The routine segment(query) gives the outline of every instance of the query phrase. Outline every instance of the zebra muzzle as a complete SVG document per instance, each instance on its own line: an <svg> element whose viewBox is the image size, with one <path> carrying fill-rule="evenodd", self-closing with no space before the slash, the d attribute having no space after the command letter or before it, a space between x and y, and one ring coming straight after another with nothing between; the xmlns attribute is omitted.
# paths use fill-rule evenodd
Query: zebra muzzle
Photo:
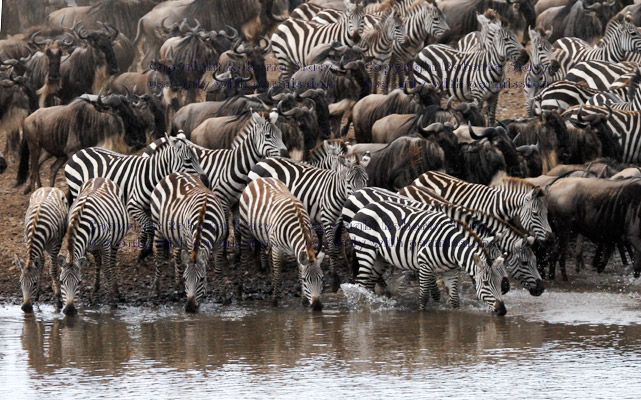
<svg viewBox="0 0 641 400"><path fill-rule="evenodd" d="M506 315L507 311L505 305L503 301L496 301L494 305L494 313L498 315L498 316L502 316Z"/></svg>
<svg viewBox="0 0 641 400"><path fill-rule="evenodd" d="M77 313L77 310L72 302L69 304L68 304L64 307L63 312L64 314L69 316L78 314Z"/></svg>
<svg viewBox="0 0 641 400"><path fill-rule="evenodd" d="M322 311L323 307L323 305L319 297L312 297L311 303L311 307L313 311Z"/></svg>
<svg viewBox="0 0 641 400"><path fill-rule="evenodd" d="M540 296L544 291L545 290L544 285L541 279L537 279L536 282L536 286L532 288L529 289L530 294L533 296Z"/></svg>
<svg viewBox="0 0 641 400"><path fill-rule="evenodd" d="M23 312L28 313L33 313L33 307L30 301L24 303L21 308Z"/></svg>
<svg viewBox="0 0 641 400"><path fill-rule="evenodd" d="M198 305L194 297L188 297L187 301L185 305L185 311L188 313L196 313L198 310Z"/></svg>

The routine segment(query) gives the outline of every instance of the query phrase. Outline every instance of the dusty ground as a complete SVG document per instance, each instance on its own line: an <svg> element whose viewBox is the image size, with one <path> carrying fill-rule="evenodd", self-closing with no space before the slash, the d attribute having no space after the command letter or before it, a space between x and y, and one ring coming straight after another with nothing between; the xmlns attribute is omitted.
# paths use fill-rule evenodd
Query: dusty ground
<svg viewBox="0 0 641 400"><path fill-rule="evenodd" d="M17 163L10 163L7 170L0 178L0 303L20 304L21 300L21 293L19 285L19 271L12 264L14 254L18 254L22 257L26 256L23 237L24 214L28 205L29 195L23 195L23 187L13 188L17 170ZM131 304L143 304L149 302L148 289L151 283L153 272L151 263L141 264L136 263L137 249L129 247L121 249L118 260L118 270L121 290L127 302ZM262 299L269 296L270 289L269 278L265 273L249 273L232 263L226 270L225 274L236 299ZM524 105L522 89L513 87L504 89L501 93L497 115L498 119L519 117L523 116ZM286 296L298 296L301 288L296 281L294 265L290 264L284 270L284 280L283 291ZM166 265L163 271L163 279L161 287L163 292L160 302L173 301L173 269ZM83 272L83 289L80 297L82 302L86 300L93 277L93 268ZM47 270L43 276L41 301L49 302L51 298L50 280ZM512 85L522 80L523 76L511 72L507 75ZM47 176L49 161L41 171L44 185L49 184ZM63 175L59 173L56 185L62 189L66 186ZM100 302L106 301L107 289L104 284L100 294ZM134 240L137 232L130 232L125 240ZM340 272L345 282L348 274L346 269ZM270 74L269 78L272 82L276 77ZM4 136L0 144L4 148ZM273 58L266 61L273 63ZM64 247L62 253L67 254ZM242 280L242 289L239 288Z"/></svg>

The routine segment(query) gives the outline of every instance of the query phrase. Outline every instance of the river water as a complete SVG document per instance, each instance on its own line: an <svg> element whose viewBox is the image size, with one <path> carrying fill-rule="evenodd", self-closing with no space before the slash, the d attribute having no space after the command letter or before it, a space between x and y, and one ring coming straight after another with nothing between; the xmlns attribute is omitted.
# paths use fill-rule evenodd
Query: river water
<svg viewBox="0 0 641 400"><path fill-rule="evenodd" d="M444 306L432 306L427 312L418 312L415 297L390 300L366 294L349 284L336 295L326 296L324 312L313 313L292 299L277 308L258 302L228 306L204 304L198 315L186 315L180 307L143 308L139 307L81 309L80 314L69 319L43 304L33 315L24 315L17 305L0 306L0 399L37 398L175 398L206 393L221 398L280 398L313 399L366 398L570 398L641 398L641 297L636 289L628 292L574 291L550 288L541 297L532 297L524 290L514 289L505 297L509 315L502 318L491 315L471 299L471 290L464 294L462 310L453 311Z"/></svg>

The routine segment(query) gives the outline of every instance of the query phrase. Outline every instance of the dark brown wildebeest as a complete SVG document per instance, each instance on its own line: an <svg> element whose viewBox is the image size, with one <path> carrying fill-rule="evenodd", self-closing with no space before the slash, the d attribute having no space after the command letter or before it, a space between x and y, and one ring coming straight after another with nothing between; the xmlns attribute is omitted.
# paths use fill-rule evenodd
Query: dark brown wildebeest
<svg viewBox="0 0 641 400"><path fill-rule="evenodd" d="M592 3L585 0L570 0L566 5L547 9L537 16L536 21L536 25L541 27L546 30L552 30L552 35L549 39L552 44L561 37L576 37L591 43L597 40L601 36L604 26L596 12L604 6L608 7L608 2L601 3L597 2Z"/></svg>
<svg viewBox="0 0 641 400"><path fill-rule="evenodd" d="M203 28L209 31L223 29L230 26L240 31L245 39L253 43L261 35L265 34L277 23L284 19L277 17L272 12L273 0L178 0L171 2L166 2L159 4L138 20L137 32L134 41L134 46L138 47L142 43L142 66L149 65L151 60L160 58L158 51L162 44L156 34L163 23L169 25L180 22L184 18L191 20L198 19L202 22Z"/></svg>
<svg viewBox="0 0 641 400"><path fill-rule="evenodd" d="M103 0L93 5L78 7L68 7L60 9L51 13L47 17L47 22L51 27L71 28L76 22L81 21L89 29L100 29L99 21L109 23L125 35L130 39L134 38L136 34L136 25L141 17L163 0Z"/></svg>
<svg viewBox="0 0 641 400"><path fill-rule="evenodd" d="M112 28L107 31L101 31L95 30L87 31L78 23L75 31L79 38L87 43L87 47L78 47L67 57L62 60L60 67L60 72L62 80L62 86L59 90L59 94L62 104L67 104L80 95L87 93L97 93L105 87L110 77L118 73L118 67L112 43L118 35L118 31Z"/></svg>
<svg viewBox="0 0 641 400"><path fill-rule="evenodd" d="M584 178L571 177L559 179L548 187L547 202L550 222L553 222L558 241L551 258L550 277L554 278L555 260L558 258L564 280L567 280L564 258L569 237L571 233L581 234L602 247L603 253L595 255L594 265L599 273L603 271L605 265L616 244L621 243L631 246L635 278L641 274L641 226L639 219L641 212L641 204L638 200L641 195L641 182L637 180L614 181L597 178Z"/></svg>
<svg viewBox="0 0 641 400"><path fill-rule="evenodd" d="M22 122L31 112L35 111L38 107L37 97L33 88L24 76L15 76L10 70L8 74L4 73L0 74L0 132L4 132L6 140L5 145L5 154L10 158L17 154L18 147Z"/></svg>
<svg viewBox="0 0 641 400"><path fill-rule="evenodd" d="M148 120L135 111L125 96L114 94L105 99L99 94L98 96L90 95L81 96L70 104L39 109L24 120L17 185L24 183L30 168L30 183L25 189L25 194L41 186L39 168L44 161L52 157L57 158L51 168L50 186L54 186L57 171L77 151L87 147L100 146L122 153L129 153L146 145L146 132L150 127L145 124Z"/></svg>
<svg viewBox="0 0 641 400"><path fill-rule="evenodd" d="M237 41L231 49L222 53L218 61L221 71L228 71L237 72L246 76L248 71L252 73L255 79L255 86L258 91L266 92L269 88L269 83L267 79L267 71L264 57L271 51L271 42L266 38L262 38L266 41L264 45L251 45L246 42Z"/></svg>

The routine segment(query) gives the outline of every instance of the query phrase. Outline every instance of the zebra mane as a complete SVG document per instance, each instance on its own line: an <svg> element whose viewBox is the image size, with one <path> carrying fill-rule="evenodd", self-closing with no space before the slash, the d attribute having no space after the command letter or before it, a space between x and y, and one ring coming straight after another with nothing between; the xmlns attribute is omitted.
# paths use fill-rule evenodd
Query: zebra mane
<svg viewBox="0 0 641 400"><path fill-rule="evenodd" d="M297 218L300 224L304 240L305 240L306 250L305 248L309 261L314 262L316 259L316 255L313 249L312 241L311 236L304 218L304 210L300 201L290 192L288 196L291 196L294 201L296 212Z"/></svg>
<svg viewBox="0 0 641 400"><path fill-rule="evenodd" d="M34 233L35 233L39 215L42 208L42 201L39 205L33 218L33 222L30 230L28 239L27 248L30 249L32 248ZM30 269L31 265L31 254L29 254L26 261L25 270L26 270Z"/></svg>
<svg viewBox="0 0 641 400"><path fill-rule="evenodd" d="M154 154L154 153L162 148L166 147L165 146L170 144L168 139L166 137L162 137L162 138L156 140L148 145L143 154L146 155L150 156Z"/></svg>
<svg viewBox="0 0 641 400"><path fill-rule="evenodd" d="M67 247L69 262L72 265L74 261L74 254L73 247L77 232L78 227L80 222L80 218L89 197L85 195L81 197L78 197L79 205L72 213L69 218L70 224L69 222Z"/></svg>
<svg viewBox="0 0 641 400"><path fill-rule="evenodd" d="M206 211L208 203L208 197L206 192L202 192L205 197L202 205L200 208L199 213L197 218L197 222L196 231L193 240L193 246L190 257L192 262L195 262L198 253L198 249L200 245L201 240L204 221L206 215Z"/></svg>
<svg viewBox="0 0 641 400"><path fill-rule="evenodd" d="M252 128L256 126L251 116L253 111L247 110L240 114L232 120L227 123L244 118L249 118L248 122L241 131L237 134L232 143L231 148L233 149L237 149L243 141L247 138L249 133ZM255 111L260 117L266 121L269 121L269 117L270 111L260 110L262 111Z"/></svg>
<svg viewBox="0 0 641 400"><path fill-rule="evenodd" d="M538 186L521 178L508 176L504 176L500 178L495 187L501 189L507 189L509 190L514 189L518 191L527 191L532 190L538 188Z"/></svg>
<svg viewBox="0 0 641 400"><path fill-rule="evenodd" d="M635 73L629 82L628 95L631 103L636 96L639 89L639 85L641 82L641 69L637 68Z"/></svg>
<svg viewBox="0 0 641 400"><path fill-rule="evenodd" d="M435 5L434 2L434 0L417 0L415 1L407 7L407 11L413 10L413 9L421 6L425 3L429 3L433 5Z"/></svg>
<svg viewBox="0 0 641 400"><path fill-rule="evenodd" d="M463 235L468 238L481 244L480 248L482 252L485 256L488 263L490 263L491 258L486 248L483 244L482 240L471 227L464 222L460 220L452 219L455 223L457 223L462 231Z"/></svg>

